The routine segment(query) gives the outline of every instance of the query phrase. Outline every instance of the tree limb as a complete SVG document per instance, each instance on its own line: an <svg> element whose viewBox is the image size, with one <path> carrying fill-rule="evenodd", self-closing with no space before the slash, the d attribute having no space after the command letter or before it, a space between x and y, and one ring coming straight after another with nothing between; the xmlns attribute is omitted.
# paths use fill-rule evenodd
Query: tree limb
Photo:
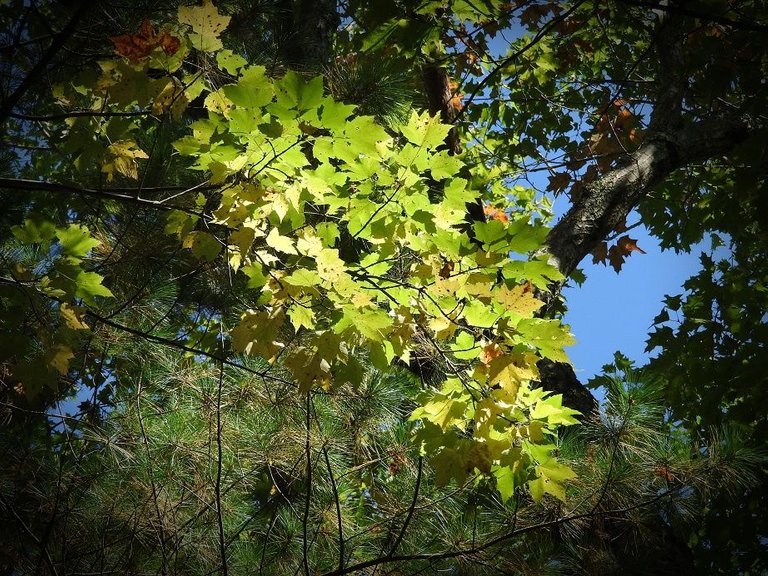
<svg viewBox="0 0 768 576"><path fill-rule="evenodd" d="M620 165L585 187L585 192L549 233L545 249L552 263L566 276L570 275L586 255L593 251L602 240L625 219L629 212L639 204L657 184L666 178L676 169L698 161L714 158L730 151L738 144L746 139L750 132L750 124L745 118L715 118L694 123L674 133L660 132L650 136L641 147L627 156Z"/></svg>

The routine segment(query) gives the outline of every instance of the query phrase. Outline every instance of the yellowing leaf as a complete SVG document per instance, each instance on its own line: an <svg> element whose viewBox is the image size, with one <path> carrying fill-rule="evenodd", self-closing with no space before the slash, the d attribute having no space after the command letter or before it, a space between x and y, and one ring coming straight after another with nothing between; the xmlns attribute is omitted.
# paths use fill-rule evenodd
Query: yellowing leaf
<svg viewBox="0 0 768 576"><path fill-rule="evenodd" d="M197 258L211 262L216 259L222 247L216 238L207 232L199 231L192 231L184 238L183 245L184 248L189 248Z"/></svg>
<svg viewBox="0 0 768 576"><path fill-rule="evenodd" d="M317 270L320 277L327 282L330 283L336 282L345 270L345 264L338 255L338 250L329 248L322 248L316 258Z"/></svg>
<svg viewBox="0 0 768 576"><path fill-rule="evenodd" d="M279 341L279 331L284 322L285 316L281 308L270 313L263 311L247 311L243 316L240 323L230 331L230 335L233 347L236 351L250 355L260 356L270 362L274 361L275 356L285 345Z"/></svg>
<svg viewBox="0 0 768 576"><path fill-rule="evenodd" d="M267 245L276 250L283 253L296 255L298 253L291 238L279 235L277 228L272 228L266 238Z"/></svg>
<svg viewBox="0 0 768 576"><path fill-rule="evenodd" d="M138 147L136 143L132 140L122 140L112 143L106 150L101 163L101 172L106 174L107 181L111 183L116 172L132 179L138 179L138 166L137 159L147 159L148 155Z"/></svg>
<svg viewBox="0 0 768 576"><path fill-rule="evenodd" d="M231 17L220 15L210 0L204 0L202 6L196 7L189 7L181 6L178 10L178 18L179 22L190 25L194 33L190 35L194 48L207 52L215 52L223 47L219 37L230 21Z"/></svg>
<svg viewBox="0 0 768 576"><path fill-rule="evenodd" d="M510 354L500 356L491 361L488 367L488 385L492 386L499 385L508 393L510 399L515 397L522 382L529 380L536 375L535 364L533 368L529 365L526 357L522 355Z"/></svg>
<svg viewBox="0 0 768 576"><path fill-rule="evenodd" d="M467 401L439 396L427 403L422 407L415 409L412 415L413 419L423 418L431 421L445 429L455 424L459 425L465 422L464 413L467 407Z"/></svg>
<svg viewBox="0 0 768 576"><path fill-rule="evenodd" d="M58 344L49 350L46 356L48 363L57 370L59 374L64 375L69 371L69 363L72 358L74 358L74 354L71 348L62 344Z"/></svg>
<svg viewBox="0 0 768 576"><path fill-rule="evenodd" d="M312 234L306 234L297 240L297 249L300 254L311 256L317 256L323 249L322 239Z"/></svg>
<svg viewBox="0 0 768 576"><path fill-rule="evenodd" d="M539 502L545 493L549 494L564 502L566 498L565 486L560 482L573 478L577 475L570 468L557 462L553 458L541 464L536 467L537 478L530 480L528 484L531 495L536 502Z"/></svg>
<svg viewBox="0 0 768 576"><path fill-rule="evenodd" d="M526 317L530 316L541 308L544 303L533 296L533 286L529 283L522 284L509 289L504 285L493 293L495 297L507 310Z"/></svg>
<svg viewBox="0 0 768 576"><path fill-rule="evenodd" d="M89 326L83 322L82 318L84 311L81 307L69 304L65 302L60 305L59 313L67 327L73 330L90 330Z"/></svg>
<svg viewBox="0 0 768 576"><path fill-rule="evenodd" d="M291 373L294 379L299 385L299 392L304 393L310 390L313 386L318 384L327 390L330 386L331 382L331 367L329 362L320 352L306 348L300 348L291 352L285 360L285 366Z"/></svg>
<svg viewBox="0 0 768 576"><path fill-rule="evenodd" d="M314 311L308 306L295 303L288 310L287 314L295 330L297 331L302 327L309 329L313 328L315 320Z"/></svg>

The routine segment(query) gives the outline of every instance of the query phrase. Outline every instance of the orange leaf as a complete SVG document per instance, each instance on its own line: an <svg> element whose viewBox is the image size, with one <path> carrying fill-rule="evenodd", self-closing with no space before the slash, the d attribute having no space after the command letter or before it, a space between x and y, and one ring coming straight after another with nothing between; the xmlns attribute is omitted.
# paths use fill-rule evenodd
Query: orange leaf
<svg viewBox="0 0 768 576"><path fill-rule="evenodd" d="M627 255L630 253L635 251L643 254L647 254L644 250L636 245L637 240L625 235L618 239L617 245L623 254Z"/></svg>
<svg viewBox="0 0 768 576"><path fill-rule="evenodd" d="M155 47L159 46L169 55L173 54L180 48L180 40L172 35L164 29L160 34L156 34L149 20L143 20L138 34L126 34L109 38L115 44L115 50L117 54L126 58L132 62L136 62L148 56Z"/></svg>
<svg viewBox="0 0 768 576"><path fill-rule="evenodd" d="M497 344L489 344L483 348L480 356L480 360L483 364L488 365L496 358L502 355L503 351Z"/></svg>
<svg viewBox="0 0 768 576"><path fill-rule="evenodd" d="M496 220L500 221L504 223L508 223L509 219L506 213L502 210L500 210L490 205L484 205L483 211L486 216L487 220Z"/></svg>
<svg viewBox="0 0 768 576"><path fill-rule="evenodd" d="M439 276L444 279L449 278L455 267L455 262L448 260L444 264L440 271Z"/></svg>

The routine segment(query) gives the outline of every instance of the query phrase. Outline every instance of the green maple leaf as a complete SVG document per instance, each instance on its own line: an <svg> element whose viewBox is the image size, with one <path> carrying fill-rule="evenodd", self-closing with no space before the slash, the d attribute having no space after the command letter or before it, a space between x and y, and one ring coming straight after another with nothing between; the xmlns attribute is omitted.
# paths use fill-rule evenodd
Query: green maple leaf
<svg viewBox="0 0 768 576"><path fill-rule="evenodd" d="M351 105L335 102L333 99L326 97L322 102L320 117L322 125L332 131L340 131L344 129L348 118L353 114L356 107Z"/></svg>
<svg viewBox="0 0 768 576"><path fill-rule="evenodd" d="M94 272L89 272L81 271L75 278L76 296L81 298L85 301L91 303L94 301L94 297L98 296L103 297L114 297L111 291L106 287L102 285L103 277Z"/></svg>
<svg viewBox="0 0 768 576"><path fill-rule="evenodd" d="M267 274L265 274L263 266L259 263L252 263L245 266L241 269L249 279L247 285L248 288L253 288L257 289L263 287L267 282L269 278Z"/></svg>
<svg viewBox="0 0 768 576"><path fill-rule="evenodd" d="M382 342L393 325L393 319L382 310L374 308L368 308L358 309L351 306L344 306L344 315L334 328L339 334L351 328L373 342Z"/></svg>
<svg viewBox="0 0 768 576"><path fill-rule="evenodd" d="M401 127L401 131L408 141L416 146L428 149L435 148L443 143L451 128L451 126L441 123L439 115L431 116L427 111L420 115L415 111L413 111L407 124Z"/></svg>
<svg viewBox="0 0 768 576"><path fill-rule="evenodd" d="M219 67L230 74L236 76L239 70L247 65L247 61L241 56L227 49L225 49L218 52L216 56L216 61Z"/></svg>
<svg viewBox="0 0 768 576"><path fill-rule="evenodd" d="M222 247L218 240L212 235L206 232L200 231L192 231L184 238L183 247L191 249L192 253L198 258L210 262L214 261L220 252Z"/></svg>
<svg viewBox="0 0 768 576"><path fill-rule="evenodd" d="M20 241L27 244L33 244L37 243L47 245L49 245L50 241L57 235L57 230L54 224L50 221L36 215L24 220L24 224L12 227L11 231L16 238Z"/></svg>
<svg viewBox="0 0 768 576"><path fill-rule="evenodd" d="M297 331L302 327L310 329L314 326L315 320L315 316L313 311L310 307L296 303L289 308L287 314L295 330Z"/></svg>
<svg viewBox="0 0 768 576"><path fill-rule="evenodd" d="M64 255L76 258L82 258L93 248L99 245L100 241L92 238L88 229L84 226L75 224L71 224L66 228L56 230L56 235L61 243L62 251Z"/></svg>
<svg viewBox="0 0 768 576"><path fill-rule="evenodd" d="M321 76L315 77L307 81L300 75L293 71L289 71L283 78L274 83L280 94L284 96L290 107L294 107L300 111L304 111L313 108L317 108L323 100L323 80Z"/></svg>
<svg viewBox="0 0 768 576"><path fill-rule="evenodd" d="M454 344L450 345L455 357L462 360L472 360L478 357L481 350L479 346L476 344L475 339L471 334L463 330L457 337Z"/></svg>
<svg viewBox="0 0 768 576"><path fill-rule="evenodd" d="M346 123L344 130L344 134L348 139L347 143L349 147L354 153L353 161L359 152L360 153L376 157L380 155L376 145L380 142L391 140L385 129L376 123L374 118L369 116L359 116Z"/></svg>
<svg viewBox="0 0 768 576"><path fill-rule="evenodd" d="M579 415L579 412L570 408L562 406L562 394L557 394L541 399L539 399L529 412L532 419L547 419L548 423L554 425L560 424L563 425L569 425L578 424L578 420L574 416Z"/></svg>
<svg viewBox="0 0 768 576"><path fill-rule="evenodd" d="M265 68L262 66L249 66L243 70L242 75L236 84L227 85L223 87L223 91L227 98L237 106L247 108L260 108L269 104L272 100L274 93L273 85L266 77ZM236 127L232 127L232 131L237 132Z"/></svg>
<svg viewBox="0 0 768 576"><path fill-rule="evenodd" d="M572 334L556 319L524 318L516 325L516 329L519 333L519 341L534 346L539 349L542 355L558 362L570 362L563 348L573 345L576 341Z"/></svg>

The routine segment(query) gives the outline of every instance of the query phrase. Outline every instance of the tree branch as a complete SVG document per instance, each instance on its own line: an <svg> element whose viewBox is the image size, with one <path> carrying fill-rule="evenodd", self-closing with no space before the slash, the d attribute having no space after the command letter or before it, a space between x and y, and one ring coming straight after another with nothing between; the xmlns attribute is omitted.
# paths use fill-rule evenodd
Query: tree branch
<svg viewBox="0 0 768 576"><path fill-rule="evenodd" d="M180 192L209 190L218 188L217 186L207 185L198 185L188 188L173 187L143 188L87 189L53 182L8 178L0 178L0 188L4 188L31 191L42 191L58 193L70 193L98 198L104 200L111 200L129 203L161 210L178 210L193 215L205 218L205 214L182 206L166 203L166 200L152 200L140 197L140 193L154 193L164 191L180 191Z"/></svg>
<svg viewBox="0 0 768 576"><path fill-rule="evenodd" d="M573 272L584 257L588 254L615 228L625 220L630 211L640 203L654 187L678 168L695 162L714 158L728 152L748 137L751 126L745 118L715 118L694 123L674 133L660 132L650 136L640 148L628 155L621 164L584 188L585 192L550 232L547 238L545 251L550 255L550 260L566 277Z"/></svg>

